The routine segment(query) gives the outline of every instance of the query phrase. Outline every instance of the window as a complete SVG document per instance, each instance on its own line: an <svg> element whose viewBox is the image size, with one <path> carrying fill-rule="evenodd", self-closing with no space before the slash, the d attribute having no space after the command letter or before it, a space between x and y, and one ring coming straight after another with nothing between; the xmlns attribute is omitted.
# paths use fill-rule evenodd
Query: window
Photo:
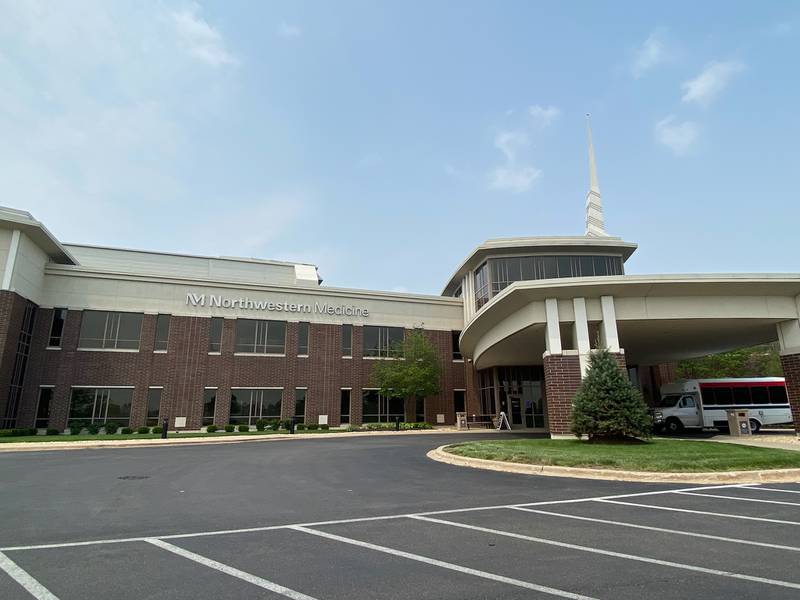
<svg viewBox="0 0 800 600"><path fill-rule="evenodd" d="M404 400L401 398L390 398L380 395L378 390L363 390L362 395L362 420L364 423L379 422L395 422L396 418L404 419Z"/></svg>
<svg viewBox="0 0 800 600"><path fill-rule="evenodd" d="M353 326L349 324L344 324L341 331L342 335L342 357L352 357L353 335Z"/></svg>
<svg viewBox="0 0 800 600"><path fill-rule="evenodd" d="M733 405L733 398L732 391L730 387L718 387L714 389L715 403L718 405Z"/></svg>
<svg viewBox="0 0 800 600"><path fill-rule="evenodd" d="M770 404L768 388L765 386L756 386L751 388L751 395L752 403L757 405L760 404Z"/></svg>
<svg viewBox="0 0 800 600"><path fill-rule="evenodd" d="M35 422L35 428L46 428L49 423L50 409L54 389L51 387L41 387L40 390Z"/></svg>
<svg viewBox="0 0 800 600"><path fill-rule="evenodd" d="M346 424L350 423L350 417L351 389L341 389L340 394L340 424Z"/></svg>
<svg viewBox="0 0 800 600"><path fill-rule="evenodd" d="M733 387L733 397L735 405L748 405L751 403L750 392L749 387Z"/></svg>
<svg viewBox="0 0 800 600"><path fill-rule="evenodd" d="M696 408L696 403L693 397L689 396L684 396L681 401L681 406L684 408Z"/></svg>
<svg viewBox="0 0 800 600"><path fill-rule="evenodd" d="M32 303L28 302L24 310L22 325L17 341L16 352L10 379L9 393L4 416L0 428L10 428L16 425L17 415L22 396L25 375L30 351L36 308Z"/></svg>
<svg viewBox="0 0 800 600"><path fill-rule="evenodd" d="M476 310L478 310L489 301L489 272L488 263L484 262L475 272L474 276L475 280L475 288Z"/></svg>
<svg viewBox="0 0 800 600"><path fill-rule="evenodd" d="M298 325L298 356L308 356L309 352L309 332L310 324L307 322L300 322Z"/></svg>
<svg viewBox="0 0 800 600"><path fill-rule="evenodd" d="M479 372L480 390L480 410L482 415L496 415L494 374L492 369L486 369Z"/></svg>
<svg viewBox="0 0 800 600"><path fill-rule="evenodd" d="M459 340L460 335L462 331L451 331L451 337L452 359L455 360L462 360L463 357L460 351Z"/></svg>
<svg viewBox="0 0 800 600"><path fill-rule="evenodd" d="M170 319L170 315L162 314L158 314L156 321L156 329L154 347L154 351L166 351L168 346Z"/></svg>
<svg viewBox="0 0 800 600"><path fill-rule="evenodd" d="M770 386L769 391L770 399L772 404L788 404L788 399L786 389L784 386Z"/></svg>
<svg viewBox="0 0 800 600"><path fill-rule="evenodd" d="M212 317L210 322L209 335L209 346L208 353L221 353L221 348L222 338L224 319L221 317Z"/></svg>
<svg viewBox="0 0 800 600"><path fill-rule="evenodd" d="M143 315L139 313L133 313L94 311L83 311L80 335L79 348L87 349L138 350L139 346L142 320Z"/></svg>
<svg viewBox="0 0 800 600"><path fill-rule="evenodd" d="M399 327L364 326L363 330L364 334L364 357L371 357L386 358L399 356L401 352L400 346L404 338L404 329Z"/></svg>
<svg viewBox="0 0 800 600"><path fill-rule="evenodd" d="M204 391L202 424L207 425L214 424L217 390L216 388L206 388Z"/></svg>
<svg viewBox="0 0 800 600"><path fill-rule="evenodd" d="M453 397L454 413L465 412L465 390L455 390L453 393Z"/></svg>
<svg viewBox="0 0 800 600"><path fill-rule="evenodd" d="M245 424L254 425L259 419L279 419L281 415L281 402L283 390L278 388L270 389L240 389L232 389L230 412L230 424Z"/></svg>
<svg viewBox="0 0 800 600"><path fill-rule="evenodd" d="M63 331L67 312L67 308L53 308L53 318L51 324L48 347L57 348L61 348Z"/></svg>
<svg viewBox="0 0 800 600"><path fill-rule="evenodd" d="M148 389L146 425L151 426L158 425L159 421L162 392L163 391L161 387L152 387Z"/></svg>
<svg viewBox="0 0 800 600"><path fill-rule="evenodd" d="M296 423L305 423L305 413L307 393L307 388L297 388L295 391L295 409L294 414Z"/></svg>
<svg viewBox="0 0 800 600"><path fill-rule="evenodd" d="M416 397L415 400L415 422L425 422L425 398Z"/></svg>
<svg viewBox="0 0 800 600"><path fill-rule="evenodd" d="M260 354L285 354L286 323L283 321L236 319L235 352L239 353Z"/></svg>
<svg viewBox="0 0 800 600"><path fill-rule="evenodd" d="M70 420L84 420L93 423L103 423L111 421L124 425L129 424L133 392L133 388L73 388L72 393L70 411Z"/></svg>

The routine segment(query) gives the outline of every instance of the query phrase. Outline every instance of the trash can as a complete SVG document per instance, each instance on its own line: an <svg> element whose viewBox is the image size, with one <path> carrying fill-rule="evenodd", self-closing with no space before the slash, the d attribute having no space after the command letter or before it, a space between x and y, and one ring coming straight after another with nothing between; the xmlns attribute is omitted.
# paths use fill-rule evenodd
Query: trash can
<svg viewBox="0 0 800 600"><path fill-rule="evenodd" d="M748 410L730 409L726 410L730 434L730 435L735 436L751 435L752 433L750 425Z"/></svg>
<svg viewBox="0 0 800 600"><path fill-rule="evenodd" d="M456 423L458 429L468 429L467 422L467 417L466 412L456 412Z"/></svg>

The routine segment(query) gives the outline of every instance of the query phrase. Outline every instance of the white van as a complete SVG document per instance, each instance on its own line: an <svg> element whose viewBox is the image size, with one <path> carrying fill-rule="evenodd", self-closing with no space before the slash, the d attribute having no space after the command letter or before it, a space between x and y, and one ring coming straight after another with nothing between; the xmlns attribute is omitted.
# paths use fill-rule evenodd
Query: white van
<svg viewBox="0 0 800 600"><path fill-rule="evenodd" d="M748 409L751 431L756 434L762 426L791 423L792 417L787 395L784 378L745 378L681 380L661 386L661 398L654 409L654 421L657 429L663 429L670 433L679 433L686 428L715 428L726 430L728 426L726 409Z"/></svg>

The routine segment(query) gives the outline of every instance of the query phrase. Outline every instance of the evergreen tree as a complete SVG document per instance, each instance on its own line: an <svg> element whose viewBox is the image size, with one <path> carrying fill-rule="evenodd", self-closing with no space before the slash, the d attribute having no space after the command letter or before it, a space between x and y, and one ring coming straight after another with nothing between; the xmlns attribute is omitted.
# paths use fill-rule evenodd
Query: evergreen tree
<svg viewBox="0 0 800 600"><path fill-rule="evenodd" d="M440 393L440 367L437 352L422 330L416 329L406 335L402 343L393 349L392 354L398 358L397 360L376 361L372 373L372 378L376 386L380 387L380 394L388 397L411 398L423 398Z"/></svg>
<svg viewBox="0 0 800 600"><path fill-rule="evenodd" d="M632 384L608 350L602 349L591 354L587 373L576 394L573 405L571 429L577 436L588 435L590 440L601 439L624 439L649 437L652 429L652 419L639 391Z"/></svg>

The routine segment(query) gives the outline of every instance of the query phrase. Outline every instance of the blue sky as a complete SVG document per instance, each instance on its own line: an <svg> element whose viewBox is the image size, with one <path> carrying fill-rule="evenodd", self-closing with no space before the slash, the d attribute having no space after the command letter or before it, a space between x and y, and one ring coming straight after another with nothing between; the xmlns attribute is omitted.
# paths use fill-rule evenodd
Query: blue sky
<svg viewBox="0 0 800 600"><path fill-rule="evenodd" d="M64 241L218 255L254 256L316 263L328 285L437 294L457 265L474 246L493 236L583 234L583 206L588 183L584 113L591 113L608 232L641 245L626 267L628 273L798 271L800 149L800 8L796 3L692 2L649 3L416 1L410 2L144 2L0 0L0 203L30 211Z"/></svg>

